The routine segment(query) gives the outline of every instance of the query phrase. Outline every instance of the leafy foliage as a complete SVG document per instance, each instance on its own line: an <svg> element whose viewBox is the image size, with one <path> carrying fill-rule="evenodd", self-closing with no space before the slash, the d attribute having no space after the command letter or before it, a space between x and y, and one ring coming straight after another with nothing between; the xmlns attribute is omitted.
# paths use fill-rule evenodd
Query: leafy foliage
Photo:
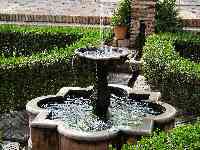
<svg viewBox="0 0 200 150"><path fill-rule="evenodd" d="M112 20L111 25L114 26L128 26L130 25L131 15L131 0L121 0L118 7L117 8L112 16Z"/></svg>
<svg viewBox="0 0 200 150"><path fill-rule="evenodd" d="M1 38L0 47L1 51L0 55L2 55L6 57L13 56L26 56L31 55L38 52L41 53L41 52L46 53L49 49L56 48L63 48L75 42L79 39L81 38L81 34L75 33L65 34L67 33L47 33L43 32L39 33L21 32L0 32L0 40Z"/></svg>
<svg viewBox="0 0 200 150"><path fill-rule="evenodd" d="M142 150L172 150L176 149L180 150L191 149L196 150L200 149L200 140L199 142L200 136L200 122L198 122L193 125L185 125L178 127L175 128L171 131L167 133L163 132L156 133L156 132L149 138L146 137L142 138L142 140L138 142L137 147L137 149L135 146L135 149Z"/></svg>
<svg viewBox="0 0 200 150"><path fill-rule="evenodd" d="M164 34L153 35L148 38L144 48L144 74L150 84L156 87L161 91L163 99L168 102L186 111L196 113L200 113L199 109L200 105L199 101L200 99L200 64L194 62L188 59L181 57L179 53L175 49L175 43L178 41L182 41L184 42L189 40L200 44L200 39L198 35L193 35L189 33L175 33L177 34L169 33Z"/></svg>
<svg viewBox="0 0 200 150"><path fill-rule="evenodd" d="M92 68L88 68L80 67L81 62L77 60L74 65L74 69L71 68L71 59L74 54L74 50L81 47L98 46L100 43L100 35L99 28L67 27L38 27L32 26L28 27L24 26L0 26L0 31L3 32L4 31L12 33L25 33L38 34L38 32L41 34L51 33L54 34L60 33L75 34L81 34L81 38L76 42L61 48L57 47L50 48L45 52L40 53L38 52L33 54L29 56L12 56L6 57L2 55L0 58L0 112L2 112L24 108L26 103L33 98L43 95L55 94L61 87L66 86L86 86L93 81L93 76L89 76L90 72ZM109 38L111 34L110 29L106 29L105 38Z"/></svg>
<svg viewBox="0 0 200 150"><path fill-rule="evenodd" d="M141 137L143 138L135 144L134 145L130 144L124 144L122 148L122 150L187 150L185 149L192 150L199 150L200 148L200 140L199 142L200 136L200 122L197 122L193 124L182 125L173 129L172 130L168 132L160 131L159 129L153 132L154 133L150 136ZM115 150L115 148L113 148L110 144L109 149L110 150Z"/></svg>
<svg viewBox="0 0 200 150"><path fill-rule="evenodd" d="M182 23L180 19L181 18L178 18L177 10L176 5L176 0L157 0L156 7L156 32L175 32L182 29Z"/></svg>
<svg viewBox="0 0 200 150"><path fill-rule="evenodd" d="M98 46L100 43L100 29L98 28L84 27L86 28L80 27L58 27L30 26L23 26L7 25L3 25L1 26L0 27L0 32L14 32L33 33L37 34L38 33L52 33L57 34L55 33L79 34L83 34L81 39L75 43L69 46L59 48L57 47L50 48L46 53L34 53L30 56L20 56L6 57L1 55L0 58L0 65L5 65L9 66L18 65L29 64L36 61L53 62L59 59L66 59L73 55L74 50L77 48L81 47ZM111 33L109 28L103 33L105 33L104 37L105 41L110 38L112 34Z"/></svg>

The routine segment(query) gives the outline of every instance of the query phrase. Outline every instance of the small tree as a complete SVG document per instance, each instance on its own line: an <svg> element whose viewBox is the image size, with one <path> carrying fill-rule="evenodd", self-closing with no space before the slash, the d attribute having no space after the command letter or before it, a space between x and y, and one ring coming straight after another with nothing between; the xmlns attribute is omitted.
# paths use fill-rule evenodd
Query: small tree
<svg viewBox="0 0 200 150"><path fill-rule="evenodd" d="M156 7L156 29L155 27L156 32L174 32L182 29L182 24L181 20L178 16L178 12L176 8L176 0L157 0Z"/></svg>
<svg viewBox="0 0 200 150"><path fill-rule="evenodd" d="M131 0L121 0L118 7L115 11L112 17L112 20L111 25L114 26L125 26L129 27L131 18Z"/></svg>

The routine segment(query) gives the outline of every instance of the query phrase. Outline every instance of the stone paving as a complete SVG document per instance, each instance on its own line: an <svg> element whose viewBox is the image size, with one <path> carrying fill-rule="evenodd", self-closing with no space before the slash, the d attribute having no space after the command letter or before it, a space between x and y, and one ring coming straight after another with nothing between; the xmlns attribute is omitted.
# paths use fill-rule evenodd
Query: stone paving
<svg viewBox="0 0 200 150"><path fill-rule="evenodd" d="M26 144L27 146L27 141L29 137L28 119L28 115L26 111L25 110L23 111L16 111L8 113L2 114L0 114L0 125L1 135L3 138L3 150L18 150L24 148ZM0 149L1 150L1 146Z"/></svg>
<svg viewBox="0 0 200 150"><path fill-rule="evenodd" d="M116 7L119 0L0 0L0 13L3 14L22 14L49 15L57 15L76 16L98 16L100 15L111 16L113 11ZM178 8L180 12L180 16L185 19L192 18L192 19L196 18L200 18L200 1L198 0L177 0L177 2Z"/></svg>
<svg viewBox="0 0 200 150"><path fill-rule="evenodd" d="M179 14L181 18L186 19L200 19L200 0L177 0L176 4L178 5Z"/></svg>
<svg viewBox="0 0 200 150"><path fill-rule="evenodd" d="M113 10L116 6L118 0L0 0L0 13L3 14L25 14L30 15L28 14L43 15L52 15L81 16L101 16L99 15L111 16Z"/></svg>
<svg viewBox="0 0 200 150"><path fill-rule="evenodd" d="M1 133L5 141L6 140L10 140L20 142L26 141L27 140L29 135L28 124L28 116L25 110L23 111L16 111L0 115L0 125Z"/></svg>
<svg viewBox="0 0 200 150"><path fill-rule="evenodd" d="M22 22L30 23L28 22L43 22L71 24L89 24L93 25L98 24L100 19L99 16L104 16L105 25L110 25L110 18L114 10L117 6L118 0L0 0L0 21ZM189 27L200 27L200 0L176 0L176 2L180 17L185 20L185 25Z"/></svg>

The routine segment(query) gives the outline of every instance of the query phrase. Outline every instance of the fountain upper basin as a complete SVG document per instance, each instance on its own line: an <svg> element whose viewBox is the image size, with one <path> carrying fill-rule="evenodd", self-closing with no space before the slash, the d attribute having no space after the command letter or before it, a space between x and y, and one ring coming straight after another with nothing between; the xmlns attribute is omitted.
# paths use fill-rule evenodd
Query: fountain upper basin
<svg viewBox="0 0 200 150"><path fill-rule="evenodd" d="M113 60L117 60L123 57L126 57L129 53L128 49L126 48L122 48L112 47L104 45L105 46L103 46L99 48L94 48L96 47L90 48L81 48L77 49L75 53L80 57L86 58L90 60L100 61Z"/></svg>

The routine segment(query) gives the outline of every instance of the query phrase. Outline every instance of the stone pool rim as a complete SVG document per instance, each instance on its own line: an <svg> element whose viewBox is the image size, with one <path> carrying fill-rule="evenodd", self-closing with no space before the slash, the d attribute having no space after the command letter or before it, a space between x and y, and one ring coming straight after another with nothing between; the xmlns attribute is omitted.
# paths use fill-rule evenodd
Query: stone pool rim
<svg viewBox="0 0 200 150"><path fill-rule="evenodd" d="M117 138L122 133L127 136L135 134L133 135L136 136L149 135L152 133L153 127L153 120L147 119L147 118L143 120L143 126L141 126L135 127L134 131L131 127L125 126L127 127L121 126L115 127L105 130L92 132L88 132L74 129L68 128L65 127L63 122L58 120L52 120L46 119L48 115L48 113L47 111L44 111L40 112L31 124L31 127L34 128L54 129L61 135L65 136L68 138L79 141L92 142L102 141L106 141ZM148 123L149 125L150 126L146 129L143 128L144 124L145 124Z"/></svg>
<svg viewBox="0 0 200 150"><path fill-rule="evenodd" d="M70 90L90 90L94 87L90 86L86 88L74 87L65 87L61 88L59 92L55 95L42 96L34 99L28 102L26 106L26 110L27 110L29 114L36 116L30 125L31 127L40 128L51 128L56 129L59 134L75 140L82 141L103 141L111 139L117 137L120 132L127 135L150 135L152 132L154 123L161 123L163 124L169 122L173 120L176 114L176 109L170 105L166 103L159 101L160 97L157 93L157 97L153 96L154 92L137 91L135 91L130 88L126 86L122 85L109 84L109 87L116 88L120 88L124 90L129 94L134 93L143 94L147 94L151 95L149 96L151 100L146 100L147 102L151 102L159 105L163 107L165 110L162 114L158 115L151 115L147 117L144 117L144 120L148 122L149 126L149 127L148 131L141 127L142 128L135 129L128 126L123 126L113 127L109 129L100 131L96 131L88 132L83 131L69 128L69 129L65 128L63 122L58 120L52 120L46 119L48 115L48 111L44 109L39 107L38 104L39 101L51 98L61 98L65 96Z"/></svg>

